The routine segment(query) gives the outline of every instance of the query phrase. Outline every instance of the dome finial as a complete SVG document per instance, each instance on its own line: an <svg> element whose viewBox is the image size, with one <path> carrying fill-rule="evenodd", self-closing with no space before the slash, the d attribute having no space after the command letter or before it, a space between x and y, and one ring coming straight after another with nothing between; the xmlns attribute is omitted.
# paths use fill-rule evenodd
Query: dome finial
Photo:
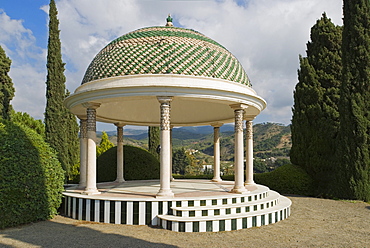
<svg viewBox="0 0 370 248"><path fill-rule="evenodd" d="M168 26L173 27L174 26L172 22L173 19L172 18L170 14L168 14L168 16L166 20L167 20L167 22L165 26Z"/></svg>

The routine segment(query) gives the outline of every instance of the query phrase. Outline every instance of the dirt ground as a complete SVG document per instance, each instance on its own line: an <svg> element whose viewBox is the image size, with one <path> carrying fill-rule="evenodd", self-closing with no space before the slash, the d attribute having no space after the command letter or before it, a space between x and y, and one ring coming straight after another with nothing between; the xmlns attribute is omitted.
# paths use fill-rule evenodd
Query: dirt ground
<svg viewBox="0 0 370 248"><path fill-rule="evenodd" d="M287 219L277 223L266 226L235 231L212 233L178 233L162 229L145 226L132 226L95 223L70 219L57 215L53 220L40 222L9 229L0 230L0 247L94 247L231 247L370 247L370 204L362 202L339 201L295 196L289 196L293 203L291 216Z"/></svg>

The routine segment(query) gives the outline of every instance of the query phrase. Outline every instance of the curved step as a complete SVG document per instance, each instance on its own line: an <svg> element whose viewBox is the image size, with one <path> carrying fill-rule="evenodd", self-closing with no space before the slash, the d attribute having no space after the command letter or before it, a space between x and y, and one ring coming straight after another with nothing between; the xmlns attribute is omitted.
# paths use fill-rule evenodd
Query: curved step
<svg viewBox="0 0 370 248"><path fill-rule="evenodd" d="M267 197L256 201L248 202L241 202L230 204L222 204L221 199L217 200L218 204L212 205L179 207L174 206L170 208L173 210L172 215L180 217L190 217L213 216L235 214L240 214L240 213L256 211L265 209L270 208L278 204L280 194L274 191L270 191Z"/></svg>
<svg viewBox="0 0 370 248"><path fill-rule="evenodd" d="M211 216L187 217L182 217L170 215L157 215L163 228L179 232L211 232L235 230L270 224L275 223L284 219L290 215L290 211L291 201L287 197L281 196L279 198L279 204L267 209L264 209L251 212L237 213L227 215Z"/></svg>

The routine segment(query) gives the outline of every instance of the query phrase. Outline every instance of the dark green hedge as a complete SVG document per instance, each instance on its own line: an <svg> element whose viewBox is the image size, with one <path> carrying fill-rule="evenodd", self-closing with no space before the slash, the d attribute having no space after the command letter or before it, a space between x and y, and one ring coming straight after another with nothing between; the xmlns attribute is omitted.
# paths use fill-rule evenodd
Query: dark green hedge
<svg viewBox="0 0 370 248"><path fill-rule="evenodd" d="M124 176L125 180L138 180L159 179L160 167L158 159L156 158L146 150L136 147L125 145L124 148ZM113 147L108 150L98 157L97 162L97 182L107 182L116 180L117 158L117 147Z"/></svg>
<svg viewBox="0 0 370 248"><path fill-rule="evenodd" d="M300 167L292 164L287 164L278 168L271 172L264 173L254 174L254 179L257 184L261 184L267 186L271 189L276 191L282 194L293 194L309 196L313 196L313 181L309 175Z"/></svg>
<svg viewBox="0 0 370 248"><path fill-rule="evenodd" d="M313 181L310 177L302 168L295 165L290 164L286 164L278 168L271 172L263 173L254 173L254 181L258 184L267 186L271 189L276 191L282 194L293 194L310 196L314 196L313 189ZM209 175L190 176L188 175L180 176L182 175L174 175L174 178L183 179L210 179L213 177ZM223 180L234 181L234 175L228 175L226 176L222 176Z"/></svg>
<svg viewBox="0 0 370 248"><path fill-rule="evenodd" d="M173 178L178 179L210 179L210 181L213 177L213 175L185 175L173 174Z"/></svg>
<svg viewBox="0 0 370 248"><path fill-rule="evenodd" d="M56 213L61 202L64 178L64 172L54 152L44 140L41 136L31 129L22 125L0 120L0 216L0 228L9 227L41 220L51 219Z"/></svg>

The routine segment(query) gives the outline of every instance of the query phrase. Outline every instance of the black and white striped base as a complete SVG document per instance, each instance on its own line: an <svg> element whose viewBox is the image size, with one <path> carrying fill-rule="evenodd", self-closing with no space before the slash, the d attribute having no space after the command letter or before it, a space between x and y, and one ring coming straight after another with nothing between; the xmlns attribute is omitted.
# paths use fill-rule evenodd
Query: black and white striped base
<svg viewBox="0 0 370 248"><path fill-rule="evenodd" d="M236 230L247 228L272 224L287 218L290 214L291 201L287 198L274 191L269 190L267 187L259 185L257 191L241 195L239 194L232 194L216 196L212 196L163 199L151 198L138 198L110 197L99 195L92 196L82 195L78 193L64 192L64 214L74 219L105 223L133 225L148 225L161 226L166 229L179 232L212 232Z"/></svg>

